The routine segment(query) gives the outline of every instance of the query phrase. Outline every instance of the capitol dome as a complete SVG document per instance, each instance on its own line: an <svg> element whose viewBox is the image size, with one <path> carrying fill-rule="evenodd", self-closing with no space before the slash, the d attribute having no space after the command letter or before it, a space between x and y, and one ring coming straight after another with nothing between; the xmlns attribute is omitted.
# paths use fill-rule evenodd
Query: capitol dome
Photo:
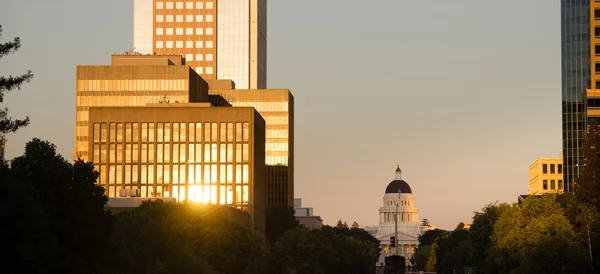
<svg viewBox="0 0 600 274"><path fill-rule="evenodd" d="M412 191L408 183L401 178L401 170L398 165L396 172L396 179L391 182L390 182L386 188L385 192L386 194L391 193L399 193L412 194Z"/></svg>

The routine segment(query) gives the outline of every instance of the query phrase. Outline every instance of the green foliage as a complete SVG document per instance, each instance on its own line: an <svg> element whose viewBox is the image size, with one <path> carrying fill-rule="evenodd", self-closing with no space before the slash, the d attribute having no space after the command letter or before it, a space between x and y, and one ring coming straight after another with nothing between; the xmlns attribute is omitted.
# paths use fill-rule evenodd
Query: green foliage
<svg viewBox="0 0 600 274"><path fill-rule="evenodd" d="M56 273L60 272L79 273L100 273L107 260L106 240L108 236L111 217L104 212L103 207L107 200L103 193L103 189L94 184L97 177L92 165L79 160L73 165L57 154L55 146L39 139L34 139L26 145L25 154L14 159L10 168L3 165L0 169L0 187L4 196L1 200L2 219L11 221L11 226L3 226L4 235L10 235L3 243L5 258L2 264L5 271L26 273L37 272Z"/></svg>
<svg viewBox="0 0 600 274"><path fill-rule="evenodd" d="M297 228L299 224L298 220L295 217L295 212L294 208L290 206L278 205L269 206L266 213L266 238L267 242L271 244L275 242L277 238L283 235L287 230Z"/></svg>
<svg viewBox="0 0 600 274"><path fill-rule="evenodd" d="M418 248L417 248L415 253L413 257L413 261L419 271L424 271L426 270L426 266L432 247L430 246L423 246Z"/></svg>
<svg viewBox="0 0 600 274"><path fill-rule="evenodd" d="M201 217L204 212L211 210L196 204L166 203L159 201L144 203L139 207L131 211L118 214L110 242L115 254L115 262L112 266L111 273L173 273L172 271L179 273L255 273L264 272L264 264L266 252L261 238L251 232L249 228L227 218L226 214L214 214Z"/></svg>
<svg viewBox="0 0 600 274"><path fill-rule="evenodd" d="M27 71L25 74L17 76L0 76L0 103L2 103L4 98L4 94L14 89L20 90L22 84L30 81L33 77L32 71ZM8 109L6 108L0 109L0 136L7 133L14 132L20 128L29 124L29 118L27 117L22 120L14 120L8 116ZM15 53L21 46L20 39L21 38L17 37L12 41L4 43L0 43L0 58L1 58L9 54ZM0 38L2 35L2 27L0 24Z"/></svg>
<svg viewBox="0 0 600 274"><path fill-rule="evenodd" d="M350 229L325 226L322 230L293 229L286 232L274 245L272 255L273 273L374 273L374 266L379 256L378 246L379 242L367 232L361 229Z"/></svg>
<svg viewBox="0 0 600 274"><path fill-rule="evenodd" d="M442 237L448 234L448 232L444 230L439 229L435 229L433 230L429 230L418 236L419 246L419 247L424 246L431 246L438 237Z"/></svg>

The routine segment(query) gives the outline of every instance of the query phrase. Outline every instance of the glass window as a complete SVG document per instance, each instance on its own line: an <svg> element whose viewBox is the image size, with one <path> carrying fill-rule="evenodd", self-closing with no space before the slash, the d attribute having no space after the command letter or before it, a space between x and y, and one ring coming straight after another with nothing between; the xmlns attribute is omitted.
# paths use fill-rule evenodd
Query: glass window
<svg viewBox="0 0 600 274"><path fill-rule="evenodd" d="M121 165L117 165L116 168L116 184L121 185L123 184L123 166Z"/></svg>
<svg viewBox="0 0 600 274"><path fill-rule="evenodd" d="M161 165L157 165L156 167L157 173L156 178L157 176L157 183L159 184L163 184L163 166Z"/></svg>
<svg viewBox="0 0 600 274"><path fill-rule="evenodd" d="M180 144L180 161L181 163L185 163L186 161L186 144Z"/></svg>
<svg viewBox="0 0 600 274"><path fill-rule="evenodd" d="M179 144L173 144L173 161L171 161L175 163L179 161Z"/></svg>
<svg viewBox="0 0 600 274"><path fill-rule="evenodd" d="M248 142L249 140L249 123L243 123L243 142Z"/></svg>
<svg viewBox="0 0 600 274"><path fill-rule="evenodd" d="M154 184L155 182L154 171L154 167L153 165L149 165L148 168L148 183L150 184Z"/></svg>
<svg viewBox="0 0 600 274"><path fill-rule="evenodd" d="M201 151L202 145L200 144L195 144L195 161L199 163L200 162L202 161L202 155ZM192 146L192 144L189 145Z"/></svg>
<svg viewBox="0 0 600 274"><path fill-rule="evenodd" d="M179 165L173 165L173 170L172 174L173 178L172 183L174 184L178 184L180 183L179 172Z"/></svg>
<svg viewBox="0 0 600 274"><path fill-rule="evenodd" d="M106 165L101 165L100 167L99 176L99 180L100 184L106 184L107 182L107 176L106 172L107 170Z"/></svg>
<svg viewBox="0 0 600 274"><path fill-rule="evenodd" d="M95 163L99 163L101 162L100 157L100 145L98 144L94 144L93 147L93 156L92 161Z"/></svg>
<svg viewBox="0 0 600 274"><path fill-rule="evenodd" d="M164 140L164 134L163 127L163 123L158 123L156 124L157 142L163 142Z"/></svg>
<svg viewBox="0 0 600 274"><path fill-rule="evenodd" d="M166 15L166 22L173 22L173 15Z"/></svg>
<svg viewBox="0 0 600 274"><path fill-rule="evenodd" d="M546 174L548 173L547 166L547 164L543 164L543 173Z"/></svg>
<svg viewBox="0 0 600 274"><path fill-rule="evenodd" d="M110 126L109 131L109 141L111 142L115 142L116 140L116 124L114 123L110 123L109 126Z"/></svg>
<svg viewBox="0 0 600 274"><path fill-rule="evenodd" d="M189 144L188 147L188 163L194 163L195 161L195 155L196 155L194 151L195 147L195 145L193 144Z"/></svg>
<svg viewBox="0 0 600 274"><path fill-rule="evenodd" d="M184 184L187 183L186 179L186 170L185 165L180 165L179 168L179 174L180 184Z"/></svg>
<svg viewBox="0 0 600 274"><path fill-rule="evenodd" d="M166 34L169 35L173 35L173 28L166 28Z"/></svg>
<svg viewBox="0 0 600 274"><path fill-rule="evenodd" d="M235 176L236 178L235 183L237 184L241 184L242 180L242 165L237 164L236 167L236 172Z"/></svg>
<svg viewBox="0 0 600 274"><path fill-rule="evenodd" d="M141 142L147 142L148 140L148 123L142 123L141 126Z"/></svg>
<svg viewBox="0 0 600 274"><path fill-rule="evenodd" d="M242 142L242 124L240 123L236 123L236 140L234 141L238 142Z"/></svg>
<svg viewBox="0 0 600 274"><path fill-rule="evenodd" d="M163 9L163 2L156 2L156 9Z"/></svg>
<svg viewBox="0 0 600 274"><path fill-rule="evenodd" d="M176 2L176 8L179 9L183 9L183 2Z"/></svg>
<svg viewBox="0 0 600 274"><path fill-rule="evenodd" d="M110 144L109 147L109 163L115 163L115 158L116 154L115 151L116 149L115 144Z"/></svg>
<svg viewBox="0 0 600 274"><path fill-rule="evenodd" d="M203 41L196 41L196 48L203 48ZM201 61L201 57L199 60L197 57L197 61Z"/></svg>
<svg viewBox="0 0 600 274"><path fill-rule="evenodd" d="M186 35L193 35L194 33L194 29L192 28L186 28Z"/></svg>
<svg viewBox="0 0 600 274"><path fill-rule="evenodd" d="M218 142L218 132L217 123L211 123L211 142Z"/></svg>
<svg viewBox="0 0 600 274"><path fill-rule="evenodd" d="M196 15L196 22L203 22L203 15ZM203 33L197 33L195 34L200 34L200 35Z"/></svg>
<svg viewBox="0 0 600 274"><path fill-rule="evenodd" d="M169 48L173 48L173 41L166 41L166 46L164 47Z"/></svg>
<svg viewBox="0 0 600 274"><path fill-rule="evenodd" d="M131 148L131 144L126 144L125 147L125 163L131 163L131 155L132 153Z"/></svg>
<svg viewBox="0 0 600 274"><path fill-rule="evenodd" d="M137 144L133 144L132 147L132 162L134 163L138 163L139 161L139 145Z"/></svg>
<svg viewBox="0 0 600 274"><path fill-rule="evenodd" d="M244 184L248 184L249 178L249 174L248 165L246 164L243 165L242 176L242 183Z"/></svg>
<svg viewBox="0 0 600 274"><path fill-rule="evenodd" d="M194 16L190 14L186 15L186 22L194 22Z"/></svg>
<svg viewBox="0 0 600 274"><path fill-rule="evenodd" d="M164 33L164 29L162 28L156 28L156 35L163 35Z"/></svg>
<svg viewBox="0 0 600 274"><path fill-rule="evenodd" d="M227 142L233 142L234 140L234 136L233 123L227 123Z"/></svg>
<svg viewBox="0 0 600 274"><path fill-rule="evenodd" d="M196 2L196 9L203 9L203 2Z"/></svg>
<svg viewBox="0 0 600 274"><path fill-rule="evenodd" d="M227 162L229 163L233 162L233 155L234 151L233 148L233 144L229 143L228 145L227 143Z"/></svg>
<svg viewBox="0 0 600 274"><path fill-rule="evenodd" d="M169 9L173 9L173 2L166 2L166 8Z"/></svg>
<svg viewBox="0 0 600 274"><path fill-rule="evenodd" d="M138 142L139 140L139 134L138 127L138 123L133 123L132 140L133 138L132 142Z"/></svg>
<svg viewBox="0 0 600 274"><path fill-rule="evenodd" d="M185 46L187 48L193 48L194 46L193 41L186 41ZM188 54L190 58L190 61L193 61L193 56L192 54Z"/></svg>
<svg viewBox="0 0 600 274"><path fill-rule="evenodd" d="M163 15L156 15L156 22L163 22Z"/></svg>
<svg viewBox="0 0 600 274"><path fill-rule="evenodd" d="M168 144L164 144L164 155L163 153L164 161L165 163L169 163L170 161L170 152L171 154L170 148L170 144L166 143Z"/></svg>
<svg viewBox="0 0 600 274"><path fill-rule="evenodd" d="M242 162L242 144L236 144L236 162L238 163Z"/></svg>
<svg viewBox="0 0 600 274"><path fill-rule="evenodd" d="M213 28L206 28L206 35L213 35ZM210 16L212 17L211 15L207 15L207 22L209 22L211 21L208 21L208 17Z"/></svg>
<svg viewBox="0 0 600 274"><path fill-rule="evenodd" d="M558 180L558 189L561 190L563 189L563 181L562 180Z"/></svg>
<svg viewBox="0 0 600 274"><path fill-rule="evenodd" d="M176 34L179 35L183 35L183 28L176 28Z"/></svg>
<svg viewBox="0 0 600 274"><path fill-rule="evenodd" d="M125 174L124 183L127 184L131 184L131 165L125 165Z"/></svg>
<svg viewBox="0 0 600 274"><path fill-rule="evenodd" d="M203 61L203 56L202 58L203 54L196 54L195 57L196 57L196 61Z"/></svg>
<svg viewBox="0 0 600 274"><path fill-rule="evenodd" d="M141 161L142 163L146 163L148 162L147 159L147 155L148 149L147 144L142 144L141 147Z"/></svg>
<svg viewBox="0 0 600 274"><path fill-rule="evenodd" d="M555 174L556 170L555 172L555 164L550 164L550 172L551 174Z"/></svg>
<svg viewBox="0 0 600 274"><path fill-rule="evenodd" d="M156 48L163 48L163 41L156 41Z"/></svg>
<svg viewBox="0 0 600 274"><path fill-rule="evenodd" d="M150 163L154 163L155 158L154 160L155 153L154 148L154 144L149 144L148 147L148 162Z"/></svg>
<svg viewBox="0 0 600 274"><path fill-rule="evenodd" d="M147 165L141 165L141 170L140 183L143 184L147 184Z"/></svg>
<svg viewBox="0 0 600 274"><path fill-rule="evenodd" d="M227 138L227 133L226 128L227 130L227 124L225 123L220 123L220 142L225 142Z"/></svg>
<svg viewBox="0 0 600 274"><path fill-rule="evenodd" d="M243 162L246 163L249 161L249 147L247 143L244 143L243 146Z"/></svg>
<svg viewBox="0 0 600 274"><path fill-rule="evenodd" d="M205 144L204 151L204 161L205 163L209 163L210 161L210 144Z"/></svg>
<svg viewBox="0 0 600 274"><path fill-rule="evenodd" d="M219 162L224 163L226 162L226 155L227 153L226 148L226 144L222 144L224 143L220 144L220 158Z"/></svg>
<svg viewBox="0 0 600 274"><path fill-rule="evenodd" d="M127 142L131 142L132 130L132 128L131 123L126 123L125 126L125 141Z"/></svg>
<svg viewBox="0 0 600 274"><path fill-rule="evenodd" d="M183 22L184 20L183 15L176 15L176 22Z"/></svg>
<svg viewBox="0 0 600 274"><path fill-rule="evenodd" d="M563 165L562 164L558 164L558 173L561 174L563 173L563 169L562 171L563 168Z"/></svg>
<svg viewBox="0 0 600 274"><path fill-rule="evenodd" d="M207 41L205 42L206 48L213 48L213 41Z"/></svg>
<svg viewBox="0 0 600 274"><path fill-rule="evenodd" d="M206 16L206 22L213 22L213 15L209 14L207 15Z"/></svg>
<svg viewBox="0 0 600 274"><path fill-rule="evenodd" d="M108 184L115 184L116 170L115 166L114 165L110 165L108 169L109 169Z"/></svg>
<svg viewBox="0 0 600 274"><path fill-rule="evenodd" d="M201 74L203 73L203 68L201 67L195 67L195 69L196 73Z"/></svg>
<svg viewBox="0 0 600 274"><path fill-rule="evenodd" d="M150 142L154 142L155 138L155 132L154 123L149 123L148 126L148 141Z"/></svg>
<svg viewBox="0 0 600 274"><path fill-rule="evenodd" d="M164 172L163 181L165 184L169 184L170 182L170 174L171 176L170 170L170 166L168 165L164 165L163 170L164 168Z"/></svg>
<svg viewBox="0 0 600 274"><path fill-rule="evenodd" d="M180 137L179 137L181 142L185 142L187 140L186 135L187 137L187 130L186 123L180 123Z"/></svg>
<svg viewBox="0 0 600 274"><path fill-rule="evenodd" d="M546 190L548 189L548 181L547 180L543 180L543 189Z"/></svg>
<svg viewBox="0 0 600 274"><path fill-rule="evenodd" d="M176 41L176 48L183 48L183 41Z"/></svg>
<svg viewBox="0 0 600 274"><path fill-rule="evenodd" d="M194 3L192 2L186 2L186 9L193 9L194 7Z"/></svg>
<svg viewBox="0 0 600 274"><path fill-rule="evenodd" d="M188 126L188 132L189 142L194 142L195 138L195 124L193 123L189 123Z"/></svg>
<svg viewBox="0 0 600 274"><path fill-rule="evenodd" d="M217 158L218 148L217 144L213 143L212 145L211 143L211 162L215 163L217 162Z"/></svg>
<svg viewBox="0 0 600 274"><path fill-rule="evenodd" d="M550 189L554 190L555 189L556 189L555 183L556 185L555 180L551 180L550 183Z"/></svg>
<svg viewBox="0 0 600 274"><path fill-rule="evenodd" d="M164 151L163 144L158 144L156 145L157 163L162 163L163 161L163 153Z"/></svg>
<svg viewBox="0 0 600 274"><path fill-rule="evenodd" d="M175 142L179 142L179 123L173 123L173 141Z"/></svg>
<svg viewBox="0 0 600 274"><path fill-rule="evenodd" d="M164 126L164 141L166 142L170 142L171 140L171 124L169 123L165 123Z"/></svg>
<svg viewBox="0 0 600 274"><path fill-rule="evenodd" d="M116 151L116 162L118 163L122 163L123 159L123 144L117 144Z"/></svg>
<svg viewBox="0 0 600 274"><path fill-rule="evenodd" d="M232 164L228 164L227 167L227 178L226 180L227 184L232 184L233 182L233 166Z"/></svg>
<svg viewBox="0 0 600 274"><path fill-rule="evenodd" d="M213 2L206 2L205 4L205 8L208 9L213 9Z"/></svg>

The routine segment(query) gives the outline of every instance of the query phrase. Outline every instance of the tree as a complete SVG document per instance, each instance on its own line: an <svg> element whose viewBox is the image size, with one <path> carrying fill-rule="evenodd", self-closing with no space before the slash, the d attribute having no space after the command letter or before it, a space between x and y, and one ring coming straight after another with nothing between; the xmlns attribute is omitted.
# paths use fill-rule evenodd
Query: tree
<svg viewBox="0 0 600 274"><path fill-rule="evenodd" d="M599 212L600 210L600 186L598 186L598 182L600 179L600 127L593 121L588 127L586 133L585 140L583 144L582 149L584 159L579 162L581 169L578 177L575 181L575 194L579 202L588 203L594 205Z"/></svg>
<svg viewBox="0 0 600 274"><path fill-rule="evenodd" d="M434 242L438 237L442 237L446 235L448 232L444 230L438 229L433 229L435 230L431 230L425 231L422 235L418 235L419 247L424 246L432 246Z"/></svg>
<svg viewBox="0 0 600 274"><path fill-rule="evenodd" d="M354 221L351 227L351 228L355 229L359 229L360 228L359 224L355 221Z"/></svg>
<svg viewBox="0 0 600 274"><path fill-rule="evenodd" d="M429 227L431 226L429 220L428 222L428 218L427 220L426 218L422 220L421 225L421 226L425 228L425 227Z"/></svg>
<svg viewBox="0 0 600 274"><path fill-rule="evenodd" d="M48 142L34 139L26 145L25 154L13 160L10 169L6 168L2 176L4 187L9 189L12 197L3 203L3 214L11 214L18 211L17 217L11 220L12 226L24 230L4 235L11 235L10 242L2 246L9 250L3 254L17 253L5 265L9 270L13 267L21 272L45 272L94 273L102 270L107 260L106 240L108 236L110 224L110 216L105 213L104 208L107 199L102 188L95 184L97 174L93 169L92 164L78 160L73 166L56 152L56 147ZM40 236L29 233L39 232L38 225L43 231ZM19 208L23 201L27 201L29 205ZM32 249L39 249L29 254Z"/></svg>
<svg viewBox="0 0 600 274"><path fill-rule="evenodd" d="M273 243L288 230L291 229L297 228L299 224L298 220L295 217L295 211L293 207L290 206L274 205L269 207L268 208L266 214L266 239L268 243Z"/></svg>
<svg viewBox="0 0 600 274"><path fill-rule="evenodd" d="M425 268L431 252L431 246L424 246L417 248L417 249L414 256L413 255L414 263L415 264L416 264L418 270L421 271L425 271Z"/></svg>
<svg viewBox="0 0 600 274"><path fill-rule="evenodd" d="M22 84L29 81L34 77L30 70L24 74L17 76L0 76L0 103L2 103L6 92L16 89L20 90ZM16 119L14 120L8 116L8 109L6 108L0 110L0 136L4 135L4 134L17 131L19 128L29 125L29 117L22 120ZM4 43L0 43L0 58L12 53L14 53L21 47L20 38L16 36L12 41ZM0 24L0 38L2 35L2 27Z"/></svg>
<svg viewBox="0 0 600 274"><path fill-rule="evenodd" d="M343 223L341 219L339 219L336 225L337 228L348 228L348 226L346 222L344 221Z"/></svg>
<svg viewBox="0 0 600 274"><path fill-rule="evenodd" d="M504 203L500 204L496 203L491 203L482 208L481 212L474 212L473 222L469 230L469 238L471 242L474 266L477 269L485 269L485 264L489 249L491 246L491 237L494 231L494 226L501 213L506 209L510 207L508 204Z"/></svg>

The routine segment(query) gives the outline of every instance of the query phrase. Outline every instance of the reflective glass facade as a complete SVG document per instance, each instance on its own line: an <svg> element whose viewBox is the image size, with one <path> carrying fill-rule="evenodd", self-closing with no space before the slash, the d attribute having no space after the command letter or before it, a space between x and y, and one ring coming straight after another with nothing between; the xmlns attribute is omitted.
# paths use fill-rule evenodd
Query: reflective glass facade
<svg viewBox="0 0 600 274"><path fill-rule="evenodd" d="M203 101L207 100L207 94L202 96L202 90L206 94L207 84L186 65L156 65L126 66L126 62L123 66L77 66L76 95L76 136L75 157L81 157L87 160L90 156L87 148L89 120L89 107L118 106L144 106L149 103L156 103L167 100L181 103ZM166 57L155 56L151 59L159 59L172 60ZM123 56L123 58L136 58L136 56Z"/></svg>
<svg viewBox="0 0 600 274"><path fill-rule="evenodd" d="M243 210L251 212L255 209L264 212L265 203L264 188L264 120L253 108L219 108L211 107L207 104L163 104L151 104L145 107L92 107L90 111L90 140L88 144L92 152L90 158L99 174L98 183L105 188L109 198L122 196L122 189L138 189L140 197L172 197L179 201L184 201L215 204L234 204Z"/></svg>
<svg viewBox="0 0 600 274"><path fill-rule="evenodd" d="M239 107L250 106L256 109L261 116L265 119L266 125L266 136L265 140L266 152L265 156L267 189L267 205L288 205L293 206L294 188L294 99L289 90L278 90L274 89L260 90L239 90L209 90L209 94L214 95L220 95L234 107Z"/></svg>
<svg viewBox="0 0 600 274"><path fill-rule="evenodd" d="M568 192L572 191L574 179L578 174L578 162L582 155L581 148L585 134L586 120L583 97L585 90L592 87L591 71L590 60L591 56L590 45L590 13L594 10L590 8L590 0L561 0L561 7L562 83L562 122L564 177L564 190Z"/></svg>

